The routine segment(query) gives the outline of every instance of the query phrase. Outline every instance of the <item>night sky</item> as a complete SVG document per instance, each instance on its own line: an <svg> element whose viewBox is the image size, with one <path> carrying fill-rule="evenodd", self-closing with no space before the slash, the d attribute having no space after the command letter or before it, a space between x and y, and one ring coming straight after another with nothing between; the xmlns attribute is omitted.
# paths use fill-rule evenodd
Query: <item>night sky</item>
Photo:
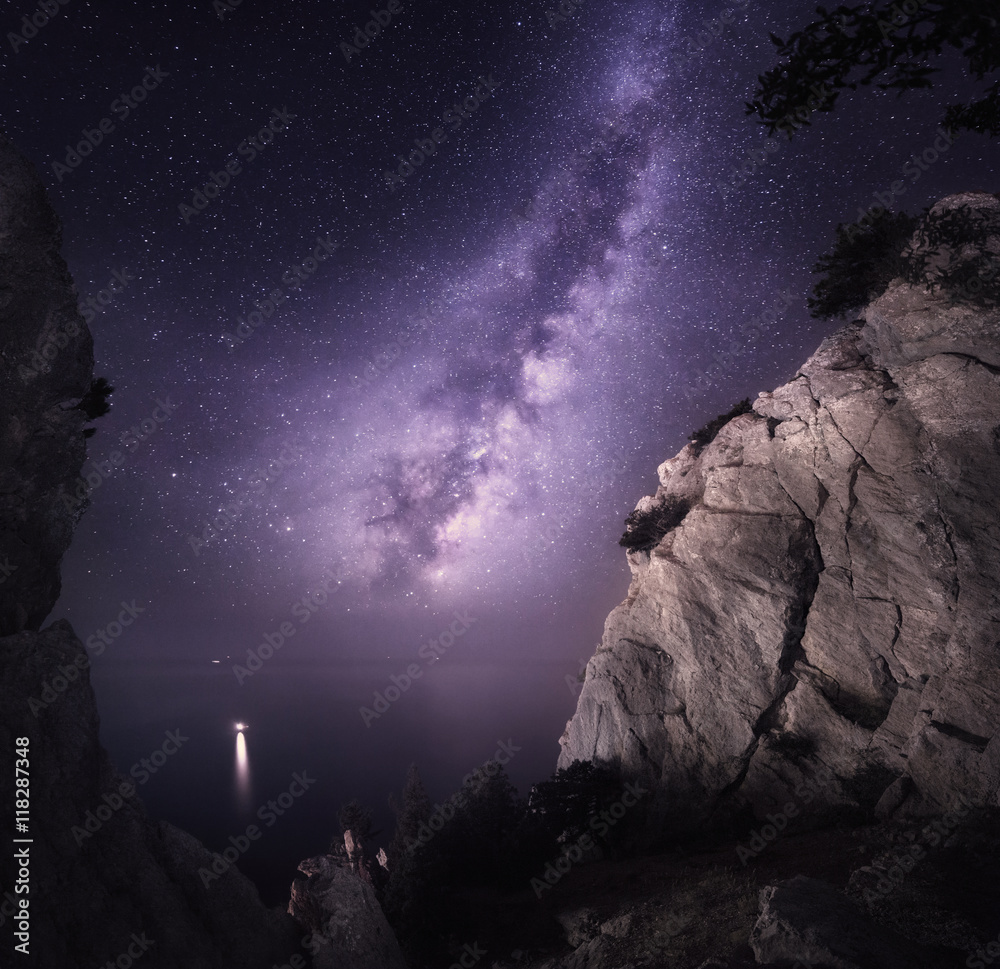
<svg viewBox="0 0 1000 969"><path fill-rule="evenodd" d="M63 564L63 595L51 618L67 617L91 650L104 744L122 772L160 747L168 730L189 739L139 790L151 813L186 827L216 851L302 769L319 780L240 864L278 902L300 858L325 849L339 804L356 795L388 826L386 799L415 760L434 799L443 799L503 741L519 746L508 771L522 791L554 770L559 736L575 705L575 678L629 584L625 553L617 544L627 512L656 486L655 469L710 417L789 378L834 324L810 319L805 304L814 260L830 247L834 229L905 177L896 205L913 213L951 191L998 188L990 143L965 132L915 179L901 174L911 157L934 145L943 108L967 91L956 69L920 95L847 94L792 141L772 140L743 112L757 75L774 64L769 31L786 37L813 9L802 3L578 3L517 2L364 4L70 0L25 43L15 34L38 8L28 0L4 7L1 75L4 131L38 166L64 227L64 250L95 340L96 370L117 388L90 444L92 501ZM235 787L233 721L248 721L249 788ZM374 695L394 685L400 694L375 717ZM374 8L382 23L355 48Z"/></svg>

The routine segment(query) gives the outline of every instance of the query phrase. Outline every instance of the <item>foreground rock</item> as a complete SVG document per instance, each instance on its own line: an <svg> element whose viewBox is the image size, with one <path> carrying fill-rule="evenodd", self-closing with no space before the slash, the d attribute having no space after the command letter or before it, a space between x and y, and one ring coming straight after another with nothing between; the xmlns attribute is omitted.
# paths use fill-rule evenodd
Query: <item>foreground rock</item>
<svg viewBox="0 0 1000 969"><path fill-rule="evenodd" d="M934 963L913 944L871 920L862 910L831 886L815 879L800 876L762 890L760 897L761 913L749 940L759 963L815 965L835 969L933 969Z"/></svg>
<svg viewBox="0 0 1000 969"><path fill-rule="evenodd" d="M0 787L5 821L0 829L9 847L14 836L14 751L27 741L30 778L29 853L30 895L15 894L13 866L5 864L0 892L0 918L5 946L2 964L47 969L92 969L96 966L140 964L146 969L267 969L300 948L301 935L287 914L265 910L253 885L233 867L217 878L202 878L213 866L213 855L191 835L148 817L131 783L117 774L99 743L99 719L90 683L88 654L65 621L38 632L60 592L59 564L87 502L87 486L80 478L85 456L85 412L77 407L92 385L92 337L77 310L77 296L59 251L60 231L40 181L30 164L0 137L0 373L5 403L0 413L0 702L0 734L5 758ZM14 903L27 898L31 941L15 955L11 949Z"/></svg>
<svg viewBox="0 0 1000 969"><path fill-rule="evenodd" d="M31 781L30 911L31 943L24 966L90 969L141 952L141 966L152 969L268 969L298 949L302 934L287 916L264 908L254 886L232 866L219 877L211 877L214 856L190 834L148 817L135 792L135 784L118 774L98 742L99 722L84 649L67 622L60 621L40 633L26 632L0 639L0 678L6 698L0 714L0 736L11 750L15 738L28 737ZM0 797L14 805L10 771L0 779ZM12 890L8 882L0 893Z"/></svg>
<svg viewBox="0 0 1000 969"><path fill-rule="evenodd" d="M85 458L84 413L73 408L89 390L93 368L92 338L79 312L73 284L60 253L60 230L41 182L30 163L0 135L0 383L4 398L0 416L0 635L39 627L59 596L59 565L86 501L75 501L78 477Z"/></svg>
<svg viewBox="0 0 1000 969"><path fill-rule="evenodd" d="M293 881L288 911L309 934L308 949L313 954L312 969L406 969L398 944L377 900L369 878L362 877L346 856L323 855L307 859L299 864L303 876Z"/></svg>
<svg viewBox="0 0 1000 969"><path fill-rule="evenodd" d="M759 815L874 804L884 816L941 812L962 804L997 805L1000 777L1000 602L995 589L1000 566L1000 316L897 281L855 322L829 337L789 384L759 397L750 413L733 419L699 455L691 444L659 468L661 488L638 506L645 510L662 500L684 499L691 510L651 551L628 553L633 576L627 599L608 618L602 645L590 662L575 716L564 732L559 767L578 759L610 763L654 785L657 814L684 825L749 806ZM989 195L966 195L939 202L940 210L971 203L1000 230L1000 201ZM1000 253L1000 235L989 242Z"/></svg>

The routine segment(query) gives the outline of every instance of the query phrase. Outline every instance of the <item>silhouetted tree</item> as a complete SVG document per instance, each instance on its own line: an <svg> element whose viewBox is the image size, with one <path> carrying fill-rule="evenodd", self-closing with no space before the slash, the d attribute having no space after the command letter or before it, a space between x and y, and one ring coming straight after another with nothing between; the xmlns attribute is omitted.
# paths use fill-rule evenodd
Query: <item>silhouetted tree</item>
<svg viewBox="0 0 1000 969"><path fill-rule="evenodd" d="M925 284L932 291L942 291L954 303L965 303L985 308L993 308L1000 304L1000 259L989 247L989 239L998 233L996 213L983 213L965 205L957 208L926 214L915 231L915 247L907 255L902 275L911 284Z"/></svg>
<svg viewBox="0 0 1000 969"><path fill-rule="evenodd" d="M367 842L372 832L372 815L370 810L362 806L357 799L353 799L341 807L338 813L338 819L341 835L339 842L343 845L343 835L347 830L351 831L355 841L363 843Z"/></svg>
<svg viewBox="0 0 1000 969"><path fill-rule="evenodd" d="M626 529L618 543L630 551L651 551L667 533L680 524L690 509L690 504L685 498L674 495L664 497L647 511L633 510L625 520Z"/></svg>
<svg viewBox="0 0 1000 969"><path fill-rule="evenodd" d="M387 852L390 872L417 839L419 828L430 819L431 806L416 765L411 764L405 781L401 801L390 795L389 805L396 816L396 822L393 837Z"/></svg>
<svg viewBox="0 0 1000 969"><path fill-rule="evenodd" d="M388 878L380 900L386 916L395 932L409 964L421 965L441 958L440 935L444 932L449 914L446 898L448 889L447 868L442 858L436 836L421 844L418 840L430 833L431 804L416 766L410 765L400 801L390 795L389 803L396 816L394 835L388 851Z"/></svg>
<svg viewBox="0 0 1000 969"><path fill-rule="evenodd" d="M700 453L716 437L720 430L734 418L752 411L752 406L749 398L745 398L736 404L728 411L719 415L691 434L689 438L693 445L696 453Z"/></svg>
<svg viewBox="0 0 1000 969"><path fill-rule="evenodd" d="M871 225L866 227L855 224L837 226L835 243L832 251L820 257L812 271L823 276L814 286L806 303L815 318L827 318L849 314L863 307L882 294L893 279L904 276L909 263L903 253L919 221L917 217L901 213L886 212L872 220Z"/></svg>
<svg viewBox="0 0 1000 969"><path fill-rule="evenodd" d="M475 770L458 796L452 799L455 810L454 816L436 837L452 883L467 886L498 884L508 882L517 867L514 861L515 834L526 807L519 798L502 765L493 761Z"/></svg>
<svg viewBox="0 0 1000 969"><path fill-rule="evenodd" d="M576 760L568 767L558 769L549 780L538 783L533 787L529 801L529 813L535 820L535 824L548 832L554 838L574 839L589 828L591 820L616 801L622 794L621 784L617 773L607 765L596 765L592 762Z"/></svg>
<svg viewBox="0 0 1000 969"><path fill-rule="evenodd" d="M492 761L472 773L462 789L431 808L414 767L408 777L402 804L393 804L398 819L383 907L411 965L444 965L455 960L448 957L448 940L451 936L466 938L472 930L474 907L471 890L494 891L502 887L523 887L531 873L518 850L517 836L526 809L499 762Z"/></svg>
<svg viewBox="0 0 1000 969"><path fill-rule="evenodd" d="M111 410L108 398L115 388L103 376L92 381L88 391L74 407L84 412L88 420L93 420L106 414ZM90 437L96 432L95 428L89 428L84 430L84 437Z"/></svg>
<svg viewBox="0 0 1000 969"><path fill-rule="evenodd" d="M896 0L884 0L834 8L816 7L817 19L783 40L771 33L781 63L759 77L753 101L747 103L747 114L756 114L772 135L781 132L791 137L797 127L809 120L795 122L796 112L814 98L817 88L829 92L817 110L832 111L840 91L873 84L880 89L902 91L933 86L930 77L942 69L932 63L949 47L957 49L966 61L970 75L981 83L1000 68L1000 31L996 6L983 0L920 0L911 14ZM966 130L993 135L1000 133L1000 80L984 90L981 99L948 107L942 122L951 131Z"/></svg>

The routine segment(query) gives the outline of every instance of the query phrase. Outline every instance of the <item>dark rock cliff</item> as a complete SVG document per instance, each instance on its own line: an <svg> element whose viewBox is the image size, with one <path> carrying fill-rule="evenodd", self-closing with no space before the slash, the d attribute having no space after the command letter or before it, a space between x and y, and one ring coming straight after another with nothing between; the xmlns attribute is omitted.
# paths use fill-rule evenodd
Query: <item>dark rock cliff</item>
<svg viewBox="0 0 1000 969"><path fill-rule="evenodd" d="M171 825L150 819L135 792L135 784L117 773L98 741L99 723L94 694L89 684L86 652L67 622L56 622L39 633L25 632L0 639L0 680L9 699L0 715L0 744L11 751L18 736L30 739L31 807L30 885L31 957L22 964L55 969L90 969L126 954L137 936L147 944L140 963L146 967L216 969L223 967L269 967L293 949L302 935L284 915L264 909L255 887L233 867L209 881L198 873L212 870L213 856L198 840ZM0 894L12 891L8 882Z"/></svg>
<svg viewBox="0 0 1000 969"><path fill-rule="evenodd" d="M59 563L72 538L72 531L83 504L65 500L75 495L79 473L85 458L84 413L74 407L89 390L93 367L92 337L77 309L77 298L60 250L60 230L41 182L30 164L0 136L0 385L4 389L0 412L0 635L39 627L59 596Z"/></svg>
<svg viewBox="0 0 1000 969"><path fill-rule="evenodd" d="M0 746L4 753L0 787L6 852L13 836L15 745L26 737L30 767L30 893L18 895L9 854L0 883L1 965L65 969L88 969L121 959L151 969L264 969L302 952L301 931L286 914L265 910L253 885L233 867L209 882L198 874L212 865L213 855L192 836L147 815L130 782L118 775L99 743L99 717L89 679L89 658L68 623L58 622L38 631L60 593L59 565L87 499L78 479L85 457L85 413L75 406L90 388L93 366L92 338L77 310L77 297L59 250L61 233L41 183L29 163L0 138L0 376L3 392L0 422ZM29 900L30 943L27 954L12 954L15 902Z"/></svg>

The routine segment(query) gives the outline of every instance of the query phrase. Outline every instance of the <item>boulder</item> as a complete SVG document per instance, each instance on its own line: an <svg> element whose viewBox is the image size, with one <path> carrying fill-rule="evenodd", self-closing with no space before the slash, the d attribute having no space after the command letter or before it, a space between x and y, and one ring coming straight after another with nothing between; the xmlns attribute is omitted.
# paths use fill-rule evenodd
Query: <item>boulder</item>
<svg viewBox="0 0 1000 969"><path fill-rule="evenodd" d="M798 965L837 969L931 969L935 964L930 956L902 937L874 922L862 910L833 887L821 881L803 876L763 888L760 893L760 914L750 936L750 944L759 963L786 966Z"/></svg>
<svg viewBox="0 0 1000 969"><path fill-rule="evenodd" d="M363 879L351 868L345 852L345 858L322 854L299 863L300 876L293 881L288 912L310 935L309 949L313 954L312 969L406 969L399 946L379 904L369 880Z"/></svg>

